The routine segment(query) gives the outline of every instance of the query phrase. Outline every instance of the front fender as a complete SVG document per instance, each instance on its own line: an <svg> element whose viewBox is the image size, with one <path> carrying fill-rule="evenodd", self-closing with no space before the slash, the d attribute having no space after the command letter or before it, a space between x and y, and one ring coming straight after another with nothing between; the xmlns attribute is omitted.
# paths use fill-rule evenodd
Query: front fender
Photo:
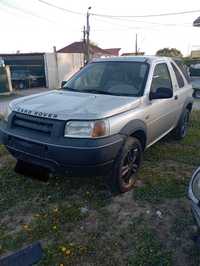
<svg viewBox="0 0 200 266"><path fill-rule="evenodd" d="M135 132L140 130L144 132L146 136L147 130L147 128L144 122L138 119L134 119L136 120L129 121L121 130L120 133L124 135L129 136L135 133Z"/></svg>

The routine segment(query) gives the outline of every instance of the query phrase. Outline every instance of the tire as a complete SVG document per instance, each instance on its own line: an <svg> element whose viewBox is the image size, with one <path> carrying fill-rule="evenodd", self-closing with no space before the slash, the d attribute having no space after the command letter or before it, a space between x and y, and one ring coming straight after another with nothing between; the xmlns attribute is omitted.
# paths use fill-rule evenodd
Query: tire
<svg viewBox="0 0 200 266"><path fill-rule="evenodd" d="M187 109L185 109L181 116L181 117L177 126L174 131L174 135L175 139L180 140L184 138L187 134L189 121L190 111Z"/></svg>
<svg viewBox="0 0 200 266"><path fill-rule="evenodd" d="M107 180L107 184L112 193L116 194L123 193L124 193L132 189L135 183L138 170L139 170L142 161L143 155L143 151L142 146L140 142L137 138L132 137L128 137L124 145L114 163L113 169L111 174L108 178Z"/></svg>

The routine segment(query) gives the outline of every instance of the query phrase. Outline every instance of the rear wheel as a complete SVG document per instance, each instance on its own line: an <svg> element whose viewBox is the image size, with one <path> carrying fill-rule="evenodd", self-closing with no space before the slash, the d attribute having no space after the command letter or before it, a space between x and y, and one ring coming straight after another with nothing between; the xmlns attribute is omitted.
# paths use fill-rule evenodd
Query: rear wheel
<svg viewBox="0 0 200 266"><path fill-rule="evenodd" d="M189 119L190 113L188 109L185 109L185 110L182 115L176 128L174 132L174 136L177 140L182 139L187 135L188 128L189 124Z"/></svg>
<svg viewBox="0 0 200 266"><path fill-rule="evenodd" d="M136 180L136 176L142 161L143 154L143 150L140 141L136 138L132 137L128 137L123 147L114 164L113 170L111 175L108 179L108 184L111 191L115 193L123 193L128 191L132 189L134 185Z"/></svg>

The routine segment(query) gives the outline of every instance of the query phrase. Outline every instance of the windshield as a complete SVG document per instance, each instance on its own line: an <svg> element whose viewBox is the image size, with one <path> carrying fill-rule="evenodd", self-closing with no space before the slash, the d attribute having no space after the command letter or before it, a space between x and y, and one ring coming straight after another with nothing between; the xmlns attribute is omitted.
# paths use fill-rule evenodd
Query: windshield
<svg viewBox="0 0 200 266"><path fill-rule="evenodd" d="M78 91L78 92L106 94L125 96L133 96L138 97L143 95L144 90L148 74L149 65L147 63L135 62L105 62L98 62L90 63L68 81L63 88L67 90Z"/></svg>

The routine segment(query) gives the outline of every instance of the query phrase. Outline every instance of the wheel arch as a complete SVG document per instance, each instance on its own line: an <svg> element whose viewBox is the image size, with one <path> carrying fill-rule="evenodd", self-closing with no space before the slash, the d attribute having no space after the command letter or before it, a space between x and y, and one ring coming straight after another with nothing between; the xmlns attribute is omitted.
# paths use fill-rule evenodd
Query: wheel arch
<svg viewBox="0 0 200 266"><path fill-rule="evenodd" d="M192 110L192 106L193 104L191 102L186 105L186 109L188 109L190 113Z"/></svg>
<svg viewBox="0 0 200 266"><path fill-rule="evenodd" d="M144 122L140 120L133 120L129 122L128 123L128 124L123 127L120 132L122 134L128 136L134 137L138 139L141 143L143 150L145 149L147 140L147 130L146 126Z"/></svg>
<svg viewBox="0 0 200 266"><path fill-rule="evenodd" d="M193 103L193 98L189 98L185 101L184 105L183 110L188 109L190 113L192 111Z"/></svg>

